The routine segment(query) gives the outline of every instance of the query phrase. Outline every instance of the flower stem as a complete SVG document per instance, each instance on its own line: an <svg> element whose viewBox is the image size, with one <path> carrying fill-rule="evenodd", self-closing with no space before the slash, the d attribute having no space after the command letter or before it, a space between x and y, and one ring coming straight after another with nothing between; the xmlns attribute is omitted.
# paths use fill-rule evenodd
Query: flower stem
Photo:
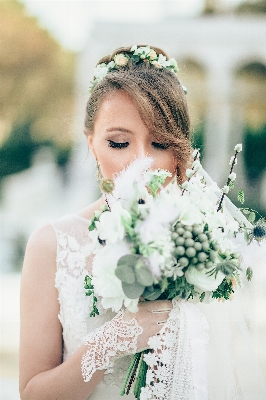
<svg viewBox="0 0 266 400"><path fill-rule="evenodd" d="M236 159L238 152L236 149L235 154L233 160L231 164L231 166L230 170L229 175L232 173L234 166L236 162ZM219 202L218 209L217 207L217 212L221 210L223 201L225 196L225 193L223 193ZM226 186L230 186L229 185L231 181L232 180L228 177L227 181Z"/></svg>

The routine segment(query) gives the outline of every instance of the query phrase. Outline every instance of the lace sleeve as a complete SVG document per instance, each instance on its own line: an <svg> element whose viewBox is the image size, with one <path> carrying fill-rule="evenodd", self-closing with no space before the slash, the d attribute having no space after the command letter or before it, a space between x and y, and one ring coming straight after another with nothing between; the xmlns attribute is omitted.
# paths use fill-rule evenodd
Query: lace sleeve
<svg viewBox="0 0 266 400"><path fill-rule="evenodd" d="M121 310L112 320L107 322L103 325L86 336L84 344L88 346L88 349L82 358L81 367L83 378L85 382L89 382L93 374L97 370L107 370L108 373L112 372L112 368L116 360L124 356L136 353L138 336L143 332L143 328L138 324L135 318L129 321L124 321L124 310Z"/></svg>

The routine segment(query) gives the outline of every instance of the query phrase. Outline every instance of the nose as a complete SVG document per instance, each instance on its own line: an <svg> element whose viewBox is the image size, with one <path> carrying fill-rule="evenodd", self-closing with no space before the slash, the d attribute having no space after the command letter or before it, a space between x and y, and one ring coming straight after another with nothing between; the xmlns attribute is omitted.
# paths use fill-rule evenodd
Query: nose
<svg viewBox="0 0 266 400"><path fill-rule="evenodd" d="M139 158L149 157L150 156L149 151L148 145L146 143L142 142L140 143L138 143L136 151L136 157Z"/></svg>

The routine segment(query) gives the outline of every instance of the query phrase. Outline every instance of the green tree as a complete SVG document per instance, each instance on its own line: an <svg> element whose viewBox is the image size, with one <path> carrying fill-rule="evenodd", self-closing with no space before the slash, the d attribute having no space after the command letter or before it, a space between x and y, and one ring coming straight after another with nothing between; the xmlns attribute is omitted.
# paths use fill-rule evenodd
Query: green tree
<svg viewBox="0 0 266 400"><path fill-rule="evenodd" d="M68 150L72 143L72 127L70 122L73 115L73 100L75 55L63 49L48 32L39 26L37 19L27 15L24 6L17 0L1 0L0 5L0 15L1 19L0 28L0 84L1 88L0 95L0 153L2 158L0 166L0 178L6 174L18 171L29 166L32 155L39 145L46 143L54 144L57 149L62 148L62 157L67 154Z"/></svg>

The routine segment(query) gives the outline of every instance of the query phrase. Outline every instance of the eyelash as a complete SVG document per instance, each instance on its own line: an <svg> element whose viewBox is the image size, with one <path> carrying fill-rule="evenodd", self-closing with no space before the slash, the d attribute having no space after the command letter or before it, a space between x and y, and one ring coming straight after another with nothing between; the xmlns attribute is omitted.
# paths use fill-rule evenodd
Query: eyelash
<svg viewBox="0 0 266 400"><path fill-rule="evenodd" d="M115 142L111 140L108 140L108 146L112 148L120 149L128 147L129 143L130 142ZM169 145L168 144L164 144L155 142L152 142L152 144L155 148L159 149L164 150L168 149Z"/></svg>

